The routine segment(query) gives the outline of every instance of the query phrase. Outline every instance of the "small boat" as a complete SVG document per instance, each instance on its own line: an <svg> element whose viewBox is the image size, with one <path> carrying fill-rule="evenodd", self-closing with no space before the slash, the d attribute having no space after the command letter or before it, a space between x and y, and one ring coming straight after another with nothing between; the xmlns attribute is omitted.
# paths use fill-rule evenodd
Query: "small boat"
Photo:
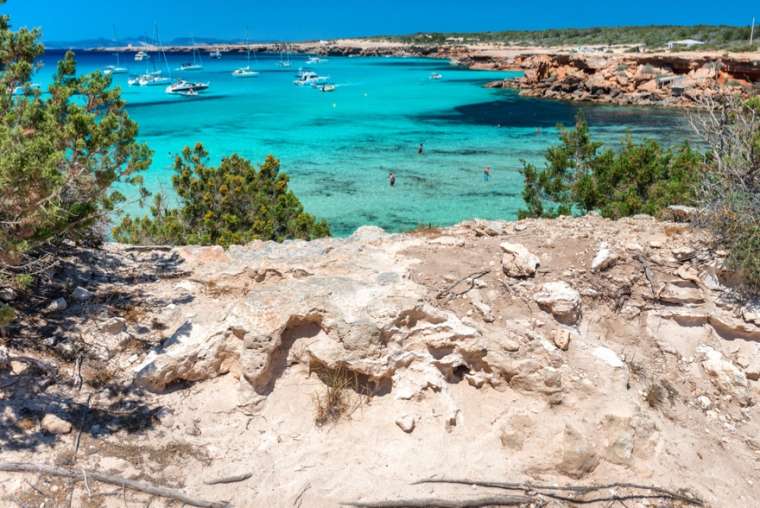
<svg viewBox="0 0 760 508"><path fill-rule="evenodd" d="M290 58L290 54L287 44L282 52L281 51L279 66L286 68L289 68L291 65Z"/></svg>
<svg viewBox="0 0 760 508"><path fill-rule="evenodd" d="M232 73L233 77L242 78L249 78L258 76L259 72L255 71L251 68L250 63L251 50L248 44L248 35L246 32L246 55L247 65L236 69Z"/></svg>
<svg viewBox="0 0 760 508"><path fill-rule="evenodd" d="M104 74L109 75L120 74L124 74L128 73L128 69L123 67L119 67L118 65L114 66L115 65L108 65L104 71Z"/></svg>
<svg viewBox="0 0 760 508"><path fill-rule="evenodd" d="M322 59L318 57L314 56L310 57L309 57L306 63L309 64L318 64L323 63L327 61L326 59Z"/></svg>
<svg viewBox="0 0 760 508"><path fill-rule="evenodd" d="M242 78L247 78L259 76L259 72L252 70L250 66L246 66L234 70L232 74L234 78L235 77Z"/></svg>
<svg viewBox="0 0 760 508"><path fill-rule="evenodd" d="M218 49L216 50L210 51L208 55L210 57L209 58L218 60L222 58L222 54Z"/></svg>
<svg viewBox="0 0 760 508"><path fill-rule="evenodd" d="M308 70L303 70L298 73L298 77L293 83L299 86L310 86L318 84L328 80L330 78L325 76L320 76L316 73L312 71Z"/></svg>
<svg viewBox="0 0 760 508"><path fill-rule="evenodd" d="M150 55L144 51L140 50L135 54L134 59L136 62L140 62L145 60L150 59Z"/></svg>
<svg viewBox="0 0 760 508"><path fill-rule="evenodd" d="M128 80L128 84L131 86L139 86L143 87L148 86L161 86L169 84L172 82L171 78L161 76L159 70L159 73L147 73Z"/></svg>
<svg viewBox="0 0 760 508"><path fill-rule="evenodd" d="M202 82L191 82L183 80L180 80L166 87L165 92L169 94L192 95L197 95L197 92L205 90L209 88L210 84Z"/></svg>
<svg viewBox="0 0 760 508"><path fill-rule="evenodd" d="M176 70L179 71L198 71L203 69L201 59L195 46L195 41L193 38L192 55L192 62L187 62L180 65Z"/></svg>
<svg viewBox="0 0 760 508"><path fill-rule="evenodd" d="M439 73L433 73L430 75L430 79L433 80L439 80L443 78L443 75Z"/></svg>
<svg viewBox="0 0 760 508"><path fill-rule="evenodd" d="M321 89L322 92L334 92L336 89L336 85L327 83L325 84L323 84L320 89Z"/></svg>

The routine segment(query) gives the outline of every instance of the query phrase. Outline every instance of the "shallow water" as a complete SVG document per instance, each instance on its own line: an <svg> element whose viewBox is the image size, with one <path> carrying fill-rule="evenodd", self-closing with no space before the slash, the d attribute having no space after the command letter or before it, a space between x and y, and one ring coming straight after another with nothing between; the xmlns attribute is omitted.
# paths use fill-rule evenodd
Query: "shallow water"
<svg viewBox="0 0 760 508"><path fill-rule="evenodd" d="M334 234L346 235L362 224L374 224L396 232L421 224L448 225L469 218L513 219L521 205L520 160L541 163L544 149L557 142L557 123L572 124L577 109L584 109L596 138L614 144L629 132L635 137L652 137L671 144L691 136L682 113L654 108L579 105L520 97L513 91L483 89L483 84L511 73L457 69L440 60L388 58L334 58L311 67L338 85L336 92L326 93L292 84L296 70L306 63L303 57L293 57L291 69L280 68L278 56L259 56L250 63L261 75L250 79L233 78L230 71L245 64L245 55L226 55L221 61L203 60L204 71L171 74L189 79L212 82L210 90L195 99L165 95L163 87L127 87L127 75L114 76L116 84L121 85L131 115L140 125L140 138L155 151L153 164L145 179L150 190L171 190L172 157L185 146L202 141L215 161L234 151L259 163L268 154L276 155L291 178L291 186L310 212L329 221ZM77 55L81 72L99 69L116 62L111 55L83 53ZM46 83L60 53L45 55L46 65L34 81ZM123 57L121 64L137 75L146 66ZM189 58L185 55L167 55L172 69ZM487 182L481 177L485 165L493 166L493 177ZM387 176L392 169L398 177L395 188L388 187ZM431 72L443 73L443 80L429 80ZM425 155L416 154L419 143L425 144Z"/></svg>

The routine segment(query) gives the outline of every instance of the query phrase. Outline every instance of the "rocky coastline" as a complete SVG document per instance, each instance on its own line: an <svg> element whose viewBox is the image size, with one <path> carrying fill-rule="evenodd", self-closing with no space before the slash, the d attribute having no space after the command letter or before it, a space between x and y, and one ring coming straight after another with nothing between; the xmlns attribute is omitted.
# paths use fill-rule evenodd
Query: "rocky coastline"
<svg viewBox="0 0 760 508"><path fill-rule="evenodd" d="M752 94L760 87L760 53L676 52L644 53L634 52L629 48L615 48L604 51L579 52L572 48L548 48L453 44L414 44L375 40L345 39L339 40L288 44L287 49L293 53L323 56L425 57L448 59L452 64L470 69L520 71L523 76L487 83L488 88L516 89L521 95L550 99L628 105L652 105L681 108L699 107L709 98L724 94ZM239 44L197 46L203 51L243 52L247 47ZM250 45L253 51L261 53L279 53L287 48L282 43ZM183 45L163 48L174 53L188 52L192 49ZM98 48L99 51L133 51L137 48ZM146 46L140 49L154 50L158 48Z"/></svg>

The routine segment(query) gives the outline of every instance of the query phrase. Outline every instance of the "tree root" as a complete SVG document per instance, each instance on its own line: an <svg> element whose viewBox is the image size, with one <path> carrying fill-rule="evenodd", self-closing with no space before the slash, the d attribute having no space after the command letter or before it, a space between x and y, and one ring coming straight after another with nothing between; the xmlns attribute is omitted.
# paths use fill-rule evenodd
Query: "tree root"
<svg viewBox="0 0 760 508"><path fill-rule="evenodd" d="M80 481L91 480L143 492L151 495L173 499L188 505L203 508L228 508L228 503L207 501L189 497L182 492L177 490L159 486L145 482L132 480L93 471L78 470L55 467L43 464L25 463L3 462L0 466L0 471L11 472L32 473L69 478Z"/></svg>
<svg viewBox="0 0 760 508"><path fill-rule="evenodd" d="M413 483L413 485L437 483L466 485L509 490L524 491L536 495L577 504L588 504L602 502L613 502L640 499L653 499L678 501L695 506L704 506L704 502L688 491L675 492L654 486L649 486L631 483L617 483L583 486L575 485L555 486L526 483L476 481L464 479L428 479ZM592 498L583 499L583 496L609 489L626 489L634 491L644 491L628 494L604 495Z"/></svg>

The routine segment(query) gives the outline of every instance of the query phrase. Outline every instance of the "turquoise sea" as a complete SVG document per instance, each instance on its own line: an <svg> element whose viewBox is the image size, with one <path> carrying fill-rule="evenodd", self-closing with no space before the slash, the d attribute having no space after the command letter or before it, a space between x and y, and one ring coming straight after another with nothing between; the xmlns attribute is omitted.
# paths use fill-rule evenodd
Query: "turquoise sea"
<svg viewBox="0 0 760 508"><path fill-rule="evenodd" d="M156 152L145 181L150 189L171 191L172 157L186 145L203 142L214 160L235 152L258 162L271 153L280 159L291 180L291 186L309 212L328 220L335 235L346 235L363 224L374 224L393 231L406 230L421 224L449 225L468 218L513 219L521 205L521 159L541 163L544 149L557 142L557 123L572 124L576 111L583 108L598 139L614 144L629 132L635 137L652 137L670 144L692 136L682 113L653 108L577 105L561 102L519 97L513 90L485 90L483 83L517 73L473 71L452 67L446 61L414 58L329 58L326 62L309 66L320 74L328 75L337 88L332 94L292 84L298 67L305 66L305 57L293 56L291 68L280 67L278 55L259 55L250 63L261 75L250 79L233 78L230 71L246 64L245 54L227 54L219 61L203 58L203 71L181 73L173 71L189 56L168 54L169 66L174 77L211 82L211 89L195 98L165 95L163 87L128 87L126 74L114 76L115 85L121 86L131 116L140 124L140 138ZM88 72L116 62L112 55L82 52L77 55L80 71ZM49 53L35 81L44 85L53 71L60 53ZM120 62L134 74L142 73L146 66L125 55ZM392 188L386 183L389 170L397 173L397 185ZM487 164L494 169L490 181L483 180L483 169ZM442 80L429 79L434 71L443 74ZM419 143L424 143L424 155L417 154ZM129 211L137 214L136 204Z"/></svg>

